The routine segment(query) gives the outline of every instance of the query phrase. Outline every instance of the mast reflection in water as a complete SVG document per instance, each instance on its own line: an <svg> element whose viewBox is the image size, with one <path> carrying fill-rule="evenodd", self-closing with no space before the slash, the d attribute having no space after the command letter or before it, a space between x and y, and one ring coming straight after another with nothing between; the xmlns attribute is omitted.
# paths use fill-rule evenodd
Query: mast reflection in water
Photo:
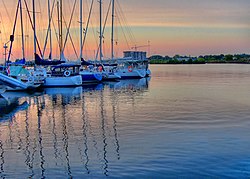
<svg viewBox="0 0 250 179"><path fill-rule="evenodd" d="M135 103L142 98L143 94L147 92L149 79L145 79L136 80L129 80L117 82L108 82L102 84L72 88L49 88L36 95L9 93L5 98L1 98L0 128L1 132L0 137L0 178L42 178L51 177L68 178L86 176L95 177L112 176L112 171L116 170L115 166L122 158L119 129L121 126L120 122L124 113L124 103L128 110L133 112Z"/></svg>
<svg viewBox="0 0 250 179"><path fill-rule="evenodd" d="M249 155L250 142L249 138L250 134L250 100L249 96L250 82L250 65L217 64L215 65L151 65L152 79L128 80L81 87L60 89L50 88L35 94L16 93L6 92L0 100L0 178L138 178L250 178L250 153Z"/></svg>

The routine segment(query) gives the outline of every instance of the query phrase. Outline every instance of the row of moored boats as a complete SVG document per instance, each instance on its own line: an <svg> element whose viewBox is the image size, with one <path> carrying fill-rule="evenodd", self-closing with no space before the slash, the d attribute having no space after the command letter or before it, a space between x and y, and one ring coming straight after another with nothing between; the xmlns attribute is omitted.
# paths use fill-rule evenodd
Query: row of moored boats
<svg viewBox="0 0 250 179"><path fill-rule="evenodd" d="M26 64L14 63L10 64L5 67L1 67L0 80L0 94L5 92L5 90L27 90L34 89L40 87L67 87L80 86L85 84L94 83L98 83L104 81L108 81L124 79L139 78L143 78L150 75L150 71L148 68L148 61L146 57L146 52L128 51L124 53L124 58L119 59L115 59L111 61L104 61L101 63L97 63L83 60L74 62L70 61L49 60L45 60L41 59L38 55L35 55L35 66L27 66Z"/></svg>

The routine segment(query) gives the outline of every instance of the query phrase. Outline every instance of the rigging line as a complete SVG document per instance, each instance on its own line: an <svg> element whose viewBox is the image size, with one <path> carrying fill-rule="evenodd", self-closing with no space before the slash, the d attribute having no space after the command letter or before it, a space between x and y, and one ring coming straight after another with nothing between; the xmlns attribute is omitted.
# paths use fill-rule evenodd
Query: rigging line
<svg viewBox="0 0 250 179"><path fill-rule="evenodd" d="M74 2L73 8L71 14L70 21L68 26L68 28L66 23L67 32L66 37L64 43L64 45L62 51L64 51L67 41L69 34L70 29L73 17L73 15L75 11L76 4L76 0ZM65 22L65 19L64 20Z"/></svg>
<svg viewBox="0 0 250 179"><path fill-rule="evenodd" d="M86 26L84 33L84 37L82 45L82 49L81 49L82 51L85 44L88 30L90 21L90 19L92 12L93 8L94 0L91 1L91 6L89 12L88 18ZM81 21L80 23L82 23Z"/></svg>
<svg viewBox="0 0 250 179"><path fill-rule="evenodd" d="M10 23L11 21L10 15L5 4L4 0L2 0L3 5L8 17L9 21Z"/></svg>
<svg viewBox="0 0 250 179"><path fill-rule="evenodd" d="M16 26L18 13L19 11L20 1L18 1L18 5L17 6L15 18L13 30L12 34L13 38L13 40L11 40L10 48L8 56L8 62L9 64L10 57L12 50L13 43L14 39L15 30Z"/></svg>
<svg viewBox="0 0 250 179"><path fill-rule="evenodd" d="M96 25L96 28L93 24L92 18L90 22L91 23L93 36L97 47L99 42L98 43L98 39L99 39L96 34L97 29L96 31L97 27ZM89 7L88 4L87 2L87 6ZM98 20L97 19L97 21L98 21Z"/></svg>
<svg viewBox="0 0 250 179"><path fill-rule="evenodd" d="M42 32L40 36L40 38L44 38L44 34L43 27L45 27L44 22L45 21L41 20L41 17L43 17L43 12L41 8L41 2L42 1L38 0L38 4L37 2L39 11L37 12L40 12L38 17L40 16L40 18L38 18L38 23L39 24L43 25L39 27L41 28L38 30L42 30Z"/></svg>
<svg viewBox="0 0 250 179"><path fill-rule="evenodd" d="M78 56L75 46L73 42L72 37L70 33L68 33L68 35L70 39L73 49L77 58L78 58ZM63 15L63 20L66 27L67 27L67 24ZM63 50L64 50L64 49L63 48ZM62 50L62 52L63 52L63 51Z"/></svg>
<svg viewBox="0 0 250 179"><path fill-rule="evenodd" d="M131 41L134 43L136 43L136 39L129 25L128 26L127 20L124 14L120 4L118 0L117 0L118 8L118 9L120 13L121 19L123 22L125 26L126 31L127 31Z"/></svg>
<svg viewBox="0 0 250 179"><path fill-rule="evenodd" d="M121 21L123 20L119 18L121 17L119 16L118 15L118 19L120 26L120 27L122 30L122 32L127 43L128 45L129 43L128 44L128 40L125 32L127 32L128 36L129 34L128 38L129 37L131 42L133 42L132 38L131 40L131 36L129 32L130 31L127 31L126 26L123 26ZM128 48L130 48L129 44L128 46Z"/></svg>
<svg viewBox="0 0 250 179"><path fill-rule="evenodd" d="M34 32L35 28L34 30L34 25L31 19L30 12L28 8L28 6L26 0L24 0L26 8L30 22L31 25ZM36 41L41 57L42 55L42 53L39 42L38 43L37 35L34 36L34 37Z"/></svg>
<svg viewBox="0 0 250 179"><path fill-rule="evenodd" d="M6 39L7 39L6 32L6 30L4 24L2 23L3 24L2 27L3 25L3 30L5 38ZM0 11L1 22L4 22L3 21L3 20L1 12Z"/></svg>
<svg viewBox="0 0 250 179"><path fill-rule="evenodd" d="M104 25L102 30L102 34L99 35L102 37L105 31L108 17L108 15L110 11L112 0L110 0L109 7L108 5L108 10L106 15ZM97 58L99 53L100 45L100 43L97 50L96 60Z"/></svg>
<svg viewBox="0 0 250 179"><path fill-rule="evenodd" d="M121 20L124 25L125 29L128 34L131 41L132 42L134 42L134 38L133 37L132 32L128 27L125 16L124 15L121 7L119 2L117 0L118 8L118 12L120 16Z"/></svg>
<svg viewBox="0 0 250 179"><path fill-rule="evenodd" d="M121 24L120 18L118 17L117 16L118 21L121 26L121 29L123 34L128 47L129 49L130 47L128 41L123 28Z"/></svg>
<svg viewBox="0 0 250 179"><path fill-rule="evenodd" d="M56 36L57 42L59 46L59 38L57 34L59 33L56 31L57 27L56 29L55 24L53 18L52 19L52 25L53 25Z"/></svg>
<svg viewBox="0 0 250 179"><path fill-rule="evenodd" d="M42 58L44 57L45 52L48 40L49 33L49 29L51 29L51 25L52 17L54 9L55 3L56 0L54 0L53 3L51 13L49 19L49 23L46 35L45 43L44 46Z"/></svg>
<svg viewBox="0 0 250 179"><path fill-rule="evenodd" d="M132 42L133 41L135 43L136 43L136 39L134 35L130 25L129 25L125 15L124 14L122 9L120 5L120 7L123 19L124 23L125 21L126 27L126 28L130 36Z"/></svg>

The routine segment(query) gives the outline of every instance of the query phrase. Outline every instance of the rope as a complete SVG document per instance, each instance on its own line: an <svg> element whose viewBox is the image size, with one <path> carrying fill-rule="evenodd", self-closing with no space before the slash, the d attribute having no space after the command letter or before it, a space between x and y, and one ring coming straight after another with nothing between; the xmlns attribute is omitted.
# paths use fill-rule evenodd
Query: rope
<svg viewBox="0 0 250 179"><path fill-rule="evenodd" d="M78 55L75 47L70 33L68 35L70 39L73 49L77 58L78 58ZM63 15L63 20L65 24L66 28L67 26L67 24ZM63 48L63 50L64 50L64 49ZM63 51L62 50L62 52L63 52Z"/></svg>
<svg viewBox="0 0 250 179"><path fill-rule="evenodd" d="M81 49L82 51L85 44L87 35L87 34L90 21L90 17L92 13L93 5L94 4L94 0L91 1L91 6L89 12L89 14L86 26L84 34L84 37L82 45L82 49ZM80 23L82 23L81 21Z"/></svg>
<svg viewBox="0 0 250 179"><path fill-rule="evenodd" d="M121 21L123 22L119 24L123 25L121 24L124 23L125 29L127 32L132 43L136 44L136 39L132 31L132 30L128 24L125 16L122 9L119 1L117 0L118 7L118 11L117 11L121 18L120 23Z"/></svg>
<svg viewBox="0 0 250 179"><path fill-rule="evenodd" d="M8 17L9 21L10 23L11 21L10 15L5 4L4 0L2 0L3 5Z"/></svg>
<svg viewBox="0 0 250 179"><path fill-rule="evenodd" d="M30 23L34 32L34 29L35 31L33 23L31 19L30 12L28 8L26 0L24 0L27 12L28 12L28 16L30 21ZM38 41L37 36L33 37L36 39L37 45L41 56L42 56L42 52Z"/></svg>
<svg viewBox="0 0 250 179"><path fill-rule="evenodd" d="M67 24L66 23L67 31L67 32L64 44L62 51L64 51L67 41L69 34L70 29L72 21L74 11L75 11L76 4L76 0L74 2L74 4L71 15L70 20L68 27L67 28Z"/></svg>
<svg viewBox="0 0 250 179"><path fill-rule="evenodd" d="M16 26L18 13L20 4L20 1L18 1L18 5L17 6L15 19L14 23L13 32L12 33L14 39L14 35ZM12 51L13 41L11 41L10 48L8 56L8 62L9 64L10 56Z"/></svg>
<svg viewBox="0 0 250 179"><path fill-rule="evenodd" d="M44 57L45 52L48 40L49 33L49 29L51 29L51 25L52 15L54 10L55 0L53 2L51 13L49 19L49 23L46 35L45 43L44 46L43 53L42 57Z"/></svg>
<svg viewBox="0 0 250 179"><path fill-rule="evenodd" d="M100 34L100 36L104 36L103 35L105 31L108 17L108 15L110 11L112 0L110 0L109 7L108 5L108 9L105 19L104 26L102 30L102 34ZM100 45L100 43L97 50L96 59L97 59L99 53Z"/></svg>

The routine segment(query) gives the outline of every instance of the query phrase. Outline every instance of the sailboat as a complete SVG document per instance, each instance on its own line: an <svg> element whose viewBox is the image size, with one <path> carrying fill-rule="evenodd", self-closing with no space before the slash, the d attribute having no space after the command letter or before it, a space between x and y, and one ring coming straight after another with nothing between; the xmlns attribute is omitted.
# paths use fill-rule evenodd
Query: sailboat
<svg viewBox="0 0 250 179"><path fill-rule="evenodd" d="M37 65L40 65L45 66L50 68L50 70L45 80L45 82L43 86L50 87L55 86L53 87L62 86L78 86L87 83L100 82L102 79L102 75L98 72L93 69L88 69L82 68L81 63L77 62L71 62L67 60L64 56L64 50L62 38L62 23L63 19L62 12L62 0L60 0L60 4L58 0L58 3L60 7L58 7L59 13L58 11L59 17L58 16L59 27L59 38L60 56L60 60L53 60L43 59L37 54L35 54L35 61ZM80 12L81 10L80 17L80 33L81 37L80 52L80 59L82 59L82 1L80 1ZM48 0L49 18L49 27L48 31L50 32L50 55L52 52L51 35L50 24L52 12L51 14L50 9L49 1L51 0ZM69 27L67 27L67 37L69 34ZM47 43L47 39L46 37L46 41L45 45ZM65 42L64 46L67 43Z"/></svg>
<svg viewBox="0 0 250 179"><path fill-rule="evenodd" d="M59 37L60 45L59 43L60 51L60 60L45 60L40 57L35 50L35 60L36 64L44 67L46 66L50 68L48 69L47 70L46 77L44 82L43 87L58 87L77 86L82 85L82 78L79 74L80 69L81 65L76 64L67 62L65 57L64 56L64 52L62 38L62 20L63 22L62 15L62 0L60 0L60 3L58 2L60 6L58 14L61 15L58 17L58 21L60 24L59 33ZM50 25L51 21L50 4L50 0L48 0L49 22L49 26L48 30L51 33ZM52 52L52 42L50 45L50 55ZM51 35L50 33L50 43L51 41ZM33 7L35 2L33 0ZM34 48L36 49L36 44ZM34 32L35 34L35 30L34 28Z"/></svg>
<svg viewBox="0 0 250 179"><path fill-rule="evenodd" d="M86 83L94 83L102 81L103 77L101 71L94 65L85 61L83 58L83 23L83 2L84 1L80 0L80 20L79 18L80 26L80 53L81 65L84 67L80 69L80 74L82 77L83 84ZM86 33L85 34L86 36Z"/></svg>
<svg viewBox="0 0 250 179"><path fill-rule="evenodd" d="M141 78L143 78L147 76L147 67L148 61L146 57L146 52L138 51L125 51L124 53L124 57L121 59L117 60L119 65L119 74L120 74L122 79Z"/></svg>
<svg viewBox="0 0 250 179"><path fill-rule="evenodd" d="M32 88L33 89L38 87L43 83L44 77L42 73L42 76L39 70L39 72L32 69L26 68L26 63L24 41L24 35L23 20L22 5L22 1L18 0L16 9L15 16L14 24L12 33L10 36L9 42L5 43L4 47L5 49L5 71L3 71L0 75L0 81L4 83L7 87L7 90L28 90ZM18 15L20 15L21 34L22 50L22 59L18 60L17 61L12 63L10 60L14 39L17 21L18 19ZM8 48L6 44L10 42L10 49L8 55L8 59L7 56L6 49Z"/></svg>
<svg viewBox="0 0 250 179"><path fill-rule="evenodd" d="M138 51L124 51L124 57L122 58L114 58L114 30L115 4L115 0L112 0L112 17L111 38L111 58L110 62L106 60L106 64L102 63L104 65L104 71L110 72L112 73L108 75L107 79L118 78L126 79L135 78L143 78L150 74L150 70L148 68L148 60L146 57L146 52ZM100 55L100 61L102 62L102 44L102 40L103 34L101 31L100 40ZM100 19L100 31L102 30L101 25L101 16ZM102 3L100 0L100 7ZM100 14L102 14L101 11ZM112 62L112 64L109 63Z"/></svg>
<svg viewBox="0 0 250 179"><path fill-rule="evenodd" d="M102 55L103 57L102 48L104 28L102 26L102 0L99 1L100 9L100 20L99 18L100 24L100 37L99 35L100 40L99 45L99 51L100 61L102 68L103 80L106 81L110 81L120 79L121 77L118 73L118 69L116 64L112 65L110 65L108 61L105 65L105 63L103 63ZM114 55L113 48L114 50L113 38L114 40L114 0L112 0L112 23L111 40L112 41L111 48L112 46L111 53L111 61L113 61Z"/></svg>

